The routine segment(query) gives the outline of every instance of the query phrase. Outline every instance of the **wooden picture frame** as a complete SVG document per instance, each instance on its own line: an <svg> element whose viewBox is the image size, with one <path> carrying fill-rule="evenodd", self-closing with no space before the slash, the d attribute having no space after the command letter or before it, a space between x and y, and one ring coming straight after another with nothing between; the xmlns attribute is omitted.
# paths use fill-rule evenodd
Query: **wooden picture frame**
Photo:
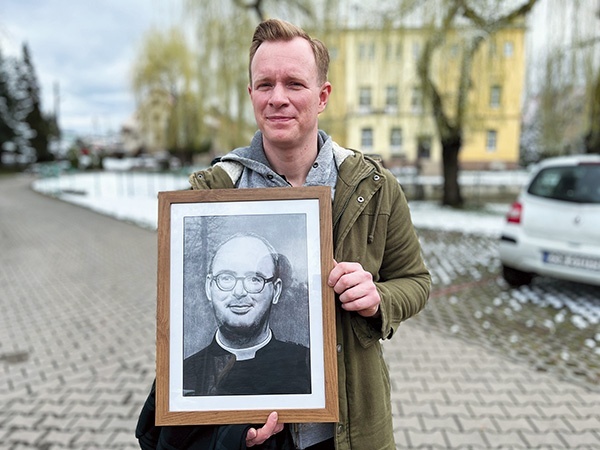
<svg viewBox="0 0 600 450"><path fill-rule="evenodd" d="M338 422L338 398L334 292L327 284L327 277L333 266L331 191L330 187L301 187L293 188L198 190L160 192L158 198L158 256L156 422L160 426L246 423L263 424L271 411L278 411L280 423ZM255 251L244 252L244 244L258 236L270 243L277 261L277 276L260 278L264 290L252 296L265 295L270 306L271 342L248 359L225 352L227 364L210 349L224 353L221 337L231 330L218 316L216 296L233 295L234 291L245 289L256 277L237 272L229 277L228 292L224 292L213 270L215 254L223 243L236 237L229 245L240 257L218 257L219 264L254 257ZM243 312L234 317L243 316L250 307L242 306ZM305 357L292 356L297 349ZM218 319L223 326L222 331L217 324ZM255 331L255 324L246 328Z"/></svg>

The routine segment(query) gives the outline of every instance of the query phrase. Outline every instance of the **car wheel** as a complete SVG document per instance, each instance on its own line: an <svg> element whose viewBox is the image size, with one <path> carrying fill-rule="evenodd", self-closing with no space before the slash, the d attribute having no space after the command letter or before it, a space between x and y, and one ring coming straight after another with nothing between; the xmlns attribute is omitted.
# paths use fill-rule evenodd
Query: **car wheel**
<svg viewBox="0 0 600 450"><path fill-rule="evenodd" d="M525 272L509 267L502 265L503 273L503 277L508 284L512 286L521 286L525 285L530 284L534 276L532 273Z"/></svg>

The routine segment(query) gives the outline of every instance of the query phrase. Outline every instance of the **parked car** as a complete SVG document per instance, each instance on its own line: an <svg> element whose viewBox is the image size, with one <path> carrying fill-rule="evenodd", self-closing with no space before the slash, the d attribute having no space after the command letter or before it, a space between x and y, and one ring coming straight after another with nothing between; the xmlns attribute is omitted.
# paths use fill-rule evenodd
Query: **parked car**
<svg viewBox="0 0 600 450"><path fill-rule="evenodd" d="M499 252L504 278L510 285L517 286L530 283L535 275L541 275L590 284L600 285L600 155L578 155L544 160L532 170L531 176L519 195L517 201L512 204L501 234Z"/></svg>

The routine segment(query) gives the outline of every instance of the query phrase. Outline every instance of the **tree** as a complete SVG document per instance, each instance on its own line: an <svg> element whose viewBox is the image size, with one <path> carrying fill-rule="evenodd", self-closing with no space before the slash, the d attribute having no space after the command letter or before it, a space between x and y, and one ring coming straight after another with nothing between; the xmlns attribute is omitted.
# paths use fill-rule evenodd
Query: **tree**
<svg viewBox="0 0 600 450"><path fill-rule="evenodd" d="M600 154L600 67L596 67L596 76L590 94L589 131L585 138L585 144L587 153L595 153ZM593 46L600 45L600 36L594 40ZM600 3L596 15L597 18L600 22Z"/></svg>
<svg viewBox="0 0 600 450"><path fill-rule="evenodd" d="M429 21L430 34L426 41L418 63L418 71L425 98L429 102L441 142L444 180L442 204L459 208L464 204L458 180L459 172L459 155L462 145L467 116L468 98L471 83L473 59L484 38L524 17L531 10L538 0L529 0L518 7L501 13L502 0L495 1L495 7L479 4L477 9L466 0L446 0L437 5L442 9L435 8L435 13ZM459 20L467 20L468 30L477 30L481 32L467 34L463 32L464 46L461 53L460 72L455 92L455 99L451 102L442 94L432 69L434 56L450 33L461 32ZM441 16L437 15L441 10Z"/></svg>
<svg viewBox="0 0 600 450"><path fill-rule="evenodd" d="M535 161L547 157L571 153L598 152L600 128L600 53L597 48L600 44L600 37L598 25L599 12L589 1L579 0L564 2L557 0L546 0L543 5L546 9L541 9L541 17L550 31L544 38L544 47L533 50L528 59L528 86L525 107L530 113L524 116L523 130L527 140L527 147L522 149L530 155L529 161Z"/></svg>
<svg viewBox="0 0 600 450"><path fill-rule="evenodd" d="M132 83L138 106L138 114L142 130L152 151L168 149L183 155L189 160L192 153L201 149L204 110L198 107L197 93L194 89L195 75L194 58L187 44L183 33L175 28L164 32L152 29L146 35L134 66Z"/></svg>
<svg viewBox="0 0 600 450"><path fill-rule="evenodd" d="M207 130L213 143L213 152L219 154L246 143L254 129L247 89L248 81L247 54L249 44L248 39L254 24L249 14L241 13L229 2L207 1L209 2L195 2L191 7L192 17L202 17L202 20L191 24L195 29L195 40L196 57L199 62L199 69L197 73L197 82L203 107L209 113L208 117L211 127ZM232 29L237 31L232 33Z"/></svg>
<svg viewBox="0 0 600 450"><path fill-rule="evenodd" d="M12 105L14 101L10 87L9 73L8 73L6 60L0 49L0 157L6 145L13 140L15 136L15 132L13 128L13 121L11 114ZM2 165L2 158L0 158L0 165Z"/></svg>
<svg viewBox="0 0 600 450"><path fill-rule="evenodd" d="M187 5L187 15L195 32L194 52L198 63L197 82L199 109L206 112L205 119L207 126L204 131L210 138L214 153L218 154L247 143L255 129L254 119L247 90L248 82L248 51L250 44L250 38L256 25L271 14L290 20L303 18L312 13L311 0L188 0Z"/></svg>
<svg viewBox="0 0 600 450"><path fill-rule="evenodd" d="M30 145L35 151L37 162L44 162L54 160L54 156L50 153L48 145L51 132L51 119L47 117L42 113L41 106L40 91L35 70L30 55L28 47L25 43L22 48L22 63L20 70L19 78L28 100L30 108L25 120L32 132L29 141Z"/></svg>
<svg viewBox="0 0 600 450"><path fill-rule="evenodd" d="M263 21L267 19L267 15L265 11L269 11L271 14L282 15L280 14L287 15L295 11L305 16L310 17L314 16L313 11L313 6L310 1L294 0L288 0L284 2L276 0L253 0L249 1L245 0L233 0L234 4L238 7L247 9L254 12L259 21Z"/></svg>
<svg viewBox="0 0 600 450"><path fill-rule="evenodd" d="M34 151L28 140L34 135L25 119L31 110L31 104L23 85L23 80L19 77L20 63L16 58L5 58L0 52L0 153L10 153L12 162L28 162L34 160Z"/></svg>
<svg viewBox="0 0 600 450"><path fill-rule="evenodd" d="M5 58L0 51L0 152L12 153L12 161L24 163L36 161L49 161L54 159L48 145L50 138L60 133L55 117L44 115L42 111L40 90L28 47L25 43L22 48L22 59L11 57Z"/></svg>
<svg viewBox="0 0 600 450"><path fill-rule="evenodd" d="M600 154L600 70L599 70L591 94L590 119L589 131L585 138L585 144L587 153L595 153Z"/></svg>

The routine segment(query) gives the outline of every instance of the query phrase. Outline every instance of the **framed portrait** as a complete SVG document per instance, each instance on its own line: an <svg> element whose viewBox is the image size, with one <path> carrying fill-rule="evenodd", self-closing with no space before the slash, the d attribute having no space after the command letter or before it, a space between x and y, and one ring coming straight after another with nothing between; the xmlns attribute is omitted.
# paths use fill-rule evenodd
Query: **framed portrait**
<svg viewBox="0 0 600 450"><path fill-rule="evenodd" d="M338 422L337 370L334 292L327 284L327 277L333 266L331 191L330 187L301 187L293 188L199 190L160 192L158 198L158 256L156 425L181 425L263 423L272 411L277 411L281 423Z"/></svg>

